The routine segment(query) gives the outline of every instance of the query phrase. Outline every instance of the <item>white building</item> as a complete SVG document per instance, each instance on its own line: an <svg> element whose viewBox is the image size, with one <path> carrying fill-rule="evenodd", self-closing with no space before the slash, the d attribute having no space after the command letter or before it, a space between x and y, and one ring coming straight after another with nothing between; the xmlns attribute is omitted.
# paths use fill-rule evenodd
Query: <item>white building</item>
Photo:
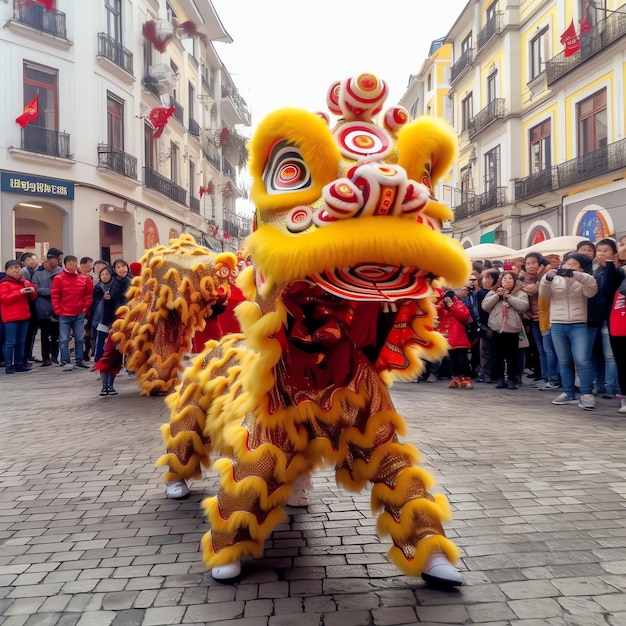
<svg viewBox="0 0 626 626"><path fill-rule="evenodd" d="M0 257L3 261L31 250L43 255L49 247L58 247L66 254L135 261L145 249L186 231L214 250L236 250L249 230L248 221L235 215L235 200L243 194L238 181L239 170L245 163L245 147L237 129L250 125L250 114L211 42L231 40L209 0L11 0L0 4L0 65L4 86L0 107L3 123L0 127ZM146 119L153 108L176 107L159 139ZM23 129L13 121L37 95L39 115ZM144 27L171 37L161 53L143 34Z"/></svg>

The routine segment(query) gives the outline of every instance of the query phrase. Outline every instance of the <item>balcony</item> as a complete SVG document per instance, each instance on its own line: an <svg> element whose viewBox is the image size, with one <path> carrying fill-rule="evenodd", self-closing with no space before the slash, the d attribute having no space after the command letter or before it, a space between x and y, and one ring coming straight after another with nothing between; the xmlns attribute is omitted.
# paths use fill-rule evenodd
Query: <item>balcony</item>
<svg viewBox="0 0 626 626"><path fill-rule="evenodd" d="M593 29L580 37L580 49L571 56L566 57L564 51L546 62L546 79L549 86L580 65L603 50L626 34L626 13L622 12L626 7L624 4L617 12L612 13L604 19L599 21Z"/></svg>
<svg viewBox="0 0 626 626"><path fill-rule="evenodd" d="M199 123L192 118L190 118L189 121L189 127L188 125L189 134L197 138L199 138L200 134L200 127Z"/></svg>
<svg viewBox="0 0 626 626"><path fill-rule="evenodd" d="M493 187L482 194L474 195L454 208L454 221L475 215L496 207L507 205L506 191L507 187Z"/></svg>
<svg viewBox="0 0 626 626"><path fill-rule="evenodd" d="M239 238L239 232L238 217L235 212L229 211L224 211L223 232L227 232L232 236L230 237Z"/></svg>
<svg viewBox="0 0 626 626"><path fill-rule="evenodd" d="M552 167L548 167L524 178L515 180L515 200L518 201L543 193L550 191L556 187L556 180L554 180L554 172Z"/></svg>
<svg viewBox="0 0 626 626"><path fill-rule="evenodd" d="M246 104L235 88L227 85L222 85L221 101L223 121L229 126L235 126L241 124L249 127L251 123L251 116Z"/></svg>
<svg viewBox="0 0 626 626"><path fill-rule="evenodd" d="M22 130L22 149L28 151L40 154L69 159L73 157L70 152L70 135L65 133L59 132L30 124Z"/></svg>
<svg viewBox="0 0 626 626"><path fill-rule="evenodd" d="M98 56L106 58L117 66L121 68L129 74L133 76L133 54L120 43L105 33L98 33Z"/></svg>
<svg viewBox="0 0 626 626"><path fill-rule="evenodd" d="M236 174L236 170L232 164L224 157L222 160L222 173L229 177L233 182L237 182Z"/></svg>
<svg viewBox="0 0 626 626"><path fill-rule="evenodd" d="M555 166L557 176L558 186L563 187L586 180L595 176L626 167L626 139L621 140L600 148L594 151L570 160Z"/></svg>
<svg viewBox="0 0 626 626"><path fill-rule="evenodd" d="M515 181L515 199L518 201L550 191L569 186L609 172L626 168L626 138L618 141L581 156Z"/></svg>
<svg viewBox="0 0 626 626"><path fill-rule="evenodd" d="M505 99L501 98L495 98L475 116L469 120L469 135L471 139L497 119L502 119L505 115Z"/></svg>
<svg viewBox="0 0 626 626"><path fill-rule="evenodd" d="M144 167L144 185L148 188L152 189L160 193L174 201L182 205L186 206L186 193L185 189L179 186L169 179L161 175L154 170L148 167Z"/></svg>
<svg viewBox="0 0 626 626"><path fill-rule="evenodd" d="M60 38L67 39L66 26L66 14L60 11L55 10L47 11L42 4L34 4L30 6L19 6L20 2L14 2L14 19L20 23L40 31Z"/></svg>
<svg viewBox="0 0 626 626"><path fill-rule="evenodd" d="M198 214L200 214L200 201L197 197L190 196L190 208L191 212Z"/></svg>
<svg viewBox="0 0 626 626"><path fill-rule="evenodd" d="M106 144L98 144L98 168L112 171L135 180L137 179L137 158L124 152L120 149Z"/></svg>
<svg viewBox="0 0 626 626"><path fill-rule="evenodd" d="M172 96L170 94L170 107L176 107L173 113L173 117L184 127L184 109L180 103Z"/></svg>
<svg viewBox="0 0 626 626"><path fill-rule="evenodd" d="M458 60L452 65L450 72L450 84L457 80L464 71L469 68L473 60L473 49L468 49L462 53Z"/></svg>
<svg viewBox="0 0 626 626"><path fill-rule="evenodd" d="M477 38L477 52L480 52L495 35L500 33L502 29L502 13L497 12L486 24L479 32Z"/></svg>

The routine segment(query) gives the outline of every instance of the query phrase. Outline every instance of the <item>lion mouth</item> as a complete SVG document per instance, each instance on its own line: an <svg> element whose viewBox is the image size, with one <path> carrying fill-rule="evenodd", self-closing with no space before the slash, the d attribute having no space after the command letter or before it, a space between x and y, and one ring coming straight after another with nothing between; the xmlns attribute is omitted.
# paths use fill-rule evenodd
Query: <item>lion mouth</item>
<svg viewBox="0 0 626 626"><path fill-rule="evenodd" d="M431 292L430 281L426 279L429 274L417 268L400 266L373 264L366 263L347 268L330 270L310 275L311 280L326 291L338 297L358 301L386 301L391 302L407 298L418 299L428 296Z"/></svg>

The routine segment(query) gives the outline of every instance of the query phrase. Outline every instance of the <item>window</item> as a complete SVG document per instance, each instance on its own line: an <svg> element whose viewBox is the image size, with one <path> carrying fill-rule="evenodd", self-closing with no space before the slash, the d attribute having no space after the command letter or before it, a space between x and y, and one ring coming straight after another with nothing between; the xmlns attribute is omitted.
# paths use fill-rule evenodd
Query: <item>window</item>
<svg viewBox="0 0 626 626"><path fill-rule="evenodd" d="M32 125L56 131L58 130L58 70L30 63L25 61L23 66L24 86L24 105L28 103L38 94L38 99L39 117L31 122Z"/></svg>
<svg viewBox="0 0 626 626"><path fill-rule="evenodd" d="M530 129L529 133L530 153L530 161L529 170L531 174L538 172L551 167L552 163L551 156L551 120L548 119Z"/></svg>
<svg viewBox="0 0 626 626"><path fill-rule="evenodd" d="M485 191L494 191L500 184L500 146L497 146L485 154L484 159L485 172L484 179L484 183Z"/></svg>
<svg viewBox="0 0 626 626"><path fill-rule="evenodd" d="M497 70L494 70L487 78L487 102L490 103L496 99L497 95Z"/></svg>
<svg viewBox="0 0 626 626"><path fill-rule="evenodd" d="M196 176L196 169L195 164L190 158L189 163L189 182L188 189L189 187L190 198L195 198L197 193L196 188L195 182Z"/></svg>
<svg viewBox="0 0 626 626"><path fill-rule="evenodd" d="M595 2L590 2L590 0L579 0L579 9L581 25L582 28L582 22L585 22L585 28L592 28L601 20L606 16L606 0L595 0Z"/></svg>
<svg viewBox="0 0 626 626"><path fill-rule="evenodd" d="M472 47L472 34L470 31L470 34L462 41L461 46L461 53L464 54L469 54L470 51Z"/></svg>
<svg viewBox="0 0 626 626"><path fill-rule="evenodd" d="M110 93L107 93L107 140L108 145L124 151L124 103L119 99Z"/></svg>
<svg viewBox="0 0 626 626"><path fill-rule="evenodd" d="M603 88L576 105L578 125L578 156L582 156L607 145L607 99L606 88Z"/></svg>
<svg viewBox="0 0 626 626"><path fill-rule="evenodd" d="M470 121L473 116L472 94L471 92L461 101L462 113L462 131L466 131L469 127Z"/></svg>
<svg viewBox="0 0 626 626"><path fill-rule="evenodd" d="M548 27L544 27L530 42L530 55L529 79L531 81L539 76L545 69L545 63L549 56L549 46Z"/></svg>
<svg viewBox="0 0 626 626"><path fill-rule="evenodd" d="M176 78L177 80L179 77L179 69L175 62L171 60L170 61L170 67ZM178 83L176 82L172 90L172 96L175 100L179 100L177 92L177 85Z"/></svg>
<svg viewBox="0 0 626 626"><path fill-rule="evenodd" d="M154 131L148 124L144 124L144 154L145 166L154 170L156 161L156 140L153 139Z"/></svg>
<svg viewBox="0 0 626 626"><path fill-rule="evenodd" d="M432 89L432 75L430 72L427 77L427 91L431 91Z"/></svg>
<svg viewBox="0 0 626 626"><path fill-rule="evenodd" d="M188 95L189 119L194 121L194 114L195 94L195 90L193 85L190 81L188 84Z"/></svg>
<svg viewBox="0 0 626 626"><path fill-rule="evenodd" d="M487 23L491 23L491 22L495 21L498 3L497 0L494 2L487 8L486 13L486 19Z"/></svg>
<svg viewBox="0 0 626 626"><path fill-rule="evenodd" d="M143 47L143 60L144 76L149 76L149 69L153 64L153 46L148 40L144 38Z"/></svg>
<svg viewBox="0 0 626 626"><path fill-rule="evenodd" d="M174 183L178 184L179 180L179 148L177 144L171 141L170 146L170 156L171 174L170 178Z"/></svg>
<svg viewBox="0 0 626 626"><path fill-rule="evenodd" d="M472 176L472 166L468 164L466 167L461 168L460 175L461 202L467 202L473 194L472 192L473 188Z"/></svg>
<svg viewBox="0 0 626 626"><path fill-rule="evenodd" d="M107 15L107 34L115 41L122 44L121 5L121 0L105 0L105 4Z"/></svg>

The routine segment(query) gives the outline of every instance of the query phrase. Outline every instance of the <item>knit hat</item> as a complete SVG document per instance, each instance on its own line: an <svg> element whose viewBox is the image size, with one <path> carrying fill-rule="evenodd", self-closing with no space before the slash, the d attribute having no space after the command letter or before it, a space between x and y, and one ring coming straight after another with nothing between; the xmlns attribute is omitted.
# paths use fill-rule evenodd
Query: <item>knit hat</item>
<svg viewBox="0 0 626 626"><path fill-rule="evenodd" d="M580 264L582 272L591 273L592 269L592 260L588 256L578 253L571 253L566 256L563 262L564 262L570 259L575 259Z"/></svg>
<svg viewBox="0 0 626 626"><path fill-rule="evenodd" d="M57 259L63 255L63 252L57 248L52 247L48 250L47 254L47 258L57 258Z"/></svg>
<svg viewBox="0 0 626 626"><path fill-rule="evenodd" d="M5 264L5 271L10 267L14 266L18 265L16 266L22 267L22 263L18 260L14 259L10 260L8 260Z"/></svg>
<svg viewBox="0 0 626 626"><path fill-rule="evenodd" d="M130 271L133 277L139 276L141 273L141 264L138 262L130 262L129 267Z"/></svg>

